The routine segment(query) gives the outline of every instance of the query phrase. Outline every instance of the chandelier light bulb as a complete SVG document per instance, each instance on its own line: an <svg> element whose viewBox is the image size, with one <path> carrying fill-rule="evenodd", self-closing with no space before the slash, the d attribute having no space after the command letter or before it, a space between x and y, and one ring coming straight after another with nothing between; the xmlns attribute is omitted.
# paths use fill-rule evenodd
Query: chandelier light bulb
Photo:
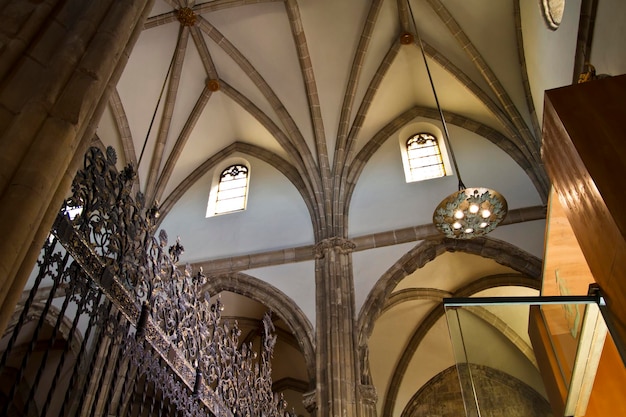
<svg viewBox="0 0 626 417"><path fill-rule="evenodd" d="M471 204L469 207L469 209L470 213L474 214L478 212L479 210L479 206L476 204Z"/></svg>
<svg viewBox="0 0 626 417"><path fill-rule="evenodd" d="M454 217L457 219L462 219L465 215L463 211L461 210L457 210L456 212L455 210Z"/></svg>
<svg viewBox="0 0 626 417"><path fill-rule="evenodd" d="M482 212L482 217L486 219L490 217L491 215L491 211L487 209L484 209Z"/></svg>

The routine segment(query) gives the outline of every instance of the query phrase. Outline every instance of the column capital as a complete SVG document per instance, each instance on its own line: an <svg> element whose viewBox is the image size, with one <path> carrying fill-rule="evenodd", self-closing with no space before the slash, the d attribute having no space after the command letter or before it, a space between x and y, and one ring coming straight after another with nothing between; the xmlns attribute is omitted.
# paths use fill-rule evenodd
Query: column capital
<svg viewBox="0 0 626 417"><path fill-rule="evenodd" d="M316 244L315 249L315 258L318 259L324 258L326 253L330 250L335 248L342 254L347 254L353 252L357 245L353 242L344 238L338 237L333 237L331 238L325 239Z"/></svg>
<svg viewBox="0 0 626 417"><path fill-rule="evenodd" d="M309 413L313 415L317 409L317 392L318 391L314 390L312 391L306 392L302 394L302 401L305 408Z"/></svg>
<svg viewBox="0 0 626 417"><path fill-rule="evenodd" d="M376 406L378 399L376 388L372 385L358 385L358 389L360 397L363 403Z"/></svg>

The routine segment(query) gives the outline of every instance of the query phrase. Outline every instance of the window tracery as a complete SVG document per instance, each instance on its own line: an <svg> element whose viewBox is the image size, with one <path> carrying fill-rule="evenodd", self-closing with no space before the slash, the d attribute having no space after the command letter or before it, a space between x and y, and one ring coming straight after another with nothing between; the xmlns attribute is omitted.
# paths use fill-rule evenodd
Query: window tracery
<svg viewBox="0 0 626 417"><path fill-rule="evenodd" d="M412 135L406 142L406 147L408 159L408 163L412 180L416 181L442 177L446 175L443 159L437 138L431 134L426 132L422 132Z"/></svg>
<svg viewBox="0 0 626 417"><path fill-rule="evenodd" d="M214 214L222 214L237 211L244 210L246 205L246 200L248 187L249 171L248 167L242 164L234 164L223 170L220 175L218 184Z"/></svg>

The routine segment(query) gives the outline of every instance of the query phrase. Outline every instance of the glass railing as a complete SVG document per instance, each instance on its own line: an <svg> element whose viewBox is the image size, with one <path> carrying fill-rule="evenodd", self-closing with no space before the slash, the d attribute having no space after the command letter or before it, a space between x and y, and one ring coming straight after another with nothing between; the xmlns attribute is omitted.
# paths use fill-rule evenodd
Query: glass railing
<svg viewBox="0 0 626 417"><path fill-rule="evenodd" d="M565 397L563 401L564 415L583 415L591 391L607 330L600 308L603 304L601 296L558 296L554 297L505 297L444 299L444 305L464 403L467 417L486 417L503 414L490 408L489 392L481 386L486 384L475 376L481 366L494 367L529 383L538 393L545 389L541 376L538 380L529 373L532 368L537 376L537 358L531 346L528 330L529 316L539 322L543 350L541 357L548 357L554 368L555 380L564 387ZM515 351L517 356L512 356L511 351Z"/></svg>

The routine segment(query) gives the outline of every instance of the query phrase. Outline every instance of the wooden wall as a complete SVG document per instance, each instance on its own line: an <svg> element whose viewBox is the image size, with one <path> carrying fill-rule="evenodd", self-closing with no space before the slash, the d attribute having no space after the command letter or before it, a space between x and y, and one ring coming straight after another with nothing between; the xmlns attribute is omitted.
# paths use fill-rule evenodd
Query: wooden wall
<svg viewBox="0 0 626 417"><path fill-rule="evenodd" d="M542 157L553 185L546 236L543 295L566 295L563 290L572 295L585 294L589 283L596 282L607 297L608 307L616 327L613 336L620 346L626 338L626 190L621 183L626 171L626 75L546 91L545 99ZM626 398L623 394L626 383L626 368L612 338L608 337L601 357L586 416L626 415ZM551 373L556 372L547 359L538 359L541 371ZM555 375L543 375L547 385L554 384ZM544 343L539 336L533 335L533 345ZM563 389L547 386L548 392L557 393ZM531 317L531 327L537 327L537 316Z"/></svg>
<svg viewBox="0 0 626 417"><path fill-rule="evenodd" d="M614 314L618 327L617 331L622 340L626 340L626 190L622 181L626 173L626 75L622 75L547 91L545 97L542 157L554 188L594 278L608 299L609 310Z"/></svg>

